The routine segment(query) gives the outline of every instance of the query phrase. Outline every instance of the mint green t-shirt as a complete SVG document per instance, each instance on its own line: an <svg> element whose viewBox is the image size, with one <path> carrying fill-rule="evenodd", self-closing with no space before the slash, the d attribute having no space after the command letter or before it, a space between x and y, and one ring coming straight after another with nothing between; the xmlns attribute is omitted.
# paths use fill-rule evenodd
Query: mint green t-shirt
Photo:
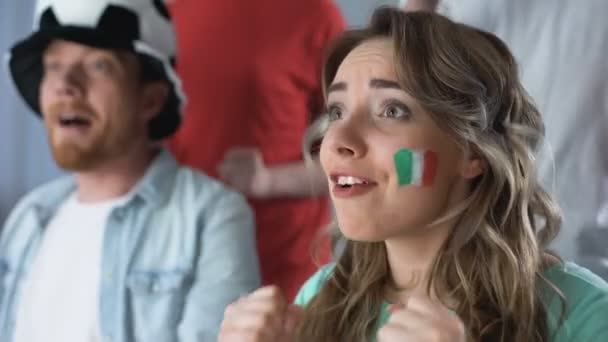
<svg viewBox="0 0 608 342"><path fill-rule="evenodd" d="M560 289L566 299L566 313L563 323L558 326L559 321L562 310L562 303L557 295L550 295L547 310L548 322L551 334L555 333L553 342L608 342L608 284L592 272L573 263L568 262L561 265L553 266L545 271L544 276ZM299 292L294 302L299 305L304 306L315 296L331 273L334 265L327 265L322 268L305 283ZM380 327L387 323L389 316L388 305L386 302L381 309L379 323Z"/></svg>

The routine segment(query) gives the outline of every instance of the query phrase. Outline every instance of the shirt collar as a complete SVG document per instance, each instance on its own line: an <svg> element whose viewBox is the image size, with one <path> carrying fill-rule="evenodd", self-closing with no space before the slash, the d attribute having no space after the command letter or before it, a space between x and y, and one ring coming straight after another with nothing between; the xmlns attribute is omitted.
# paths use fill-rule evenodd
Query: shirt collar
<svg viewBox="0 0 608 342"><path fill-rule="evenodd" d="M155 206L158 206L167 201L171 193L173 186L176 172L179 168L179 164L167 150L162 149L148 168L144 175L132 190L134 197L139 197L145 202Z"/></svg>
<svg viewBox="0 0 608 342"><path fill-rule="evenodd" d="M123 206L127 206L137 198L154 206L158 206L166 202L171 194L176 173L179 168L179 164L167 150L161 149L148 168L143 176L136 184L131 191L132 197L125 202ZM33 204L43 222L47 221L52 217L59 207L68 197L72 193L76 190L76 185L73 177L63 177L44 186L33 193Z"/></svg>

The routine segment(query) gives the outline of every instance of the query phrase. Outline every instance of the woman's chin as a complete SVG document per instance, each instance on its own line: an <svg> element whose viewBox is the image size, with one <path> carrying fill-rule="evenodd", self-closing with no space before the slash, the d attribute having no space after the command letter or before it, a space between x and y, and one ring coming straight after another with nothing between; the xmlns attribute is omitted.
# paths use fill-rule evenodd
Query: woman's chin
<svg viewBox="0 0 608 342"><path fill-rule="evenodd" d="M353 227L348 226L344 227L340 226L340 230L343 236L352 241L363 242L380 242L386 239L385 235L380 232L376 229L372 227L367 227L360 225Z"/></svg>

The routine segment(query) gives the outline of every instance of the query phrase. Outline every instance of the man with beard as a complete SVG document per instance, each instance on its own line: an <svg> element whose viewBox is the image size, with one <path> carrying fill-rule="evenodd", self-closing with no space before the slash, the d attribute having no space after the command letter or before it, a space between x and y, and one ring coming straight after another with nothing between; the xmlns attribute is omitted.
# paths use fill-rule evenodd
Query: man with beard
<svg viewBox="0 0 608 342"><path fill-rule="evenodd" d="M173 134L179 125L183 96L172 66L175 50L173 27L162 1L136 0L91 0L84 2L40 0L36 12L38 31L14 46L9 57L10 71L17 88L30 107L43 118L52 154L58 165L74 174L38 188L23 199L12 212L0 236L0 342L77 341L215 341L225 305L260 285L252 213L244 199L215 181L192 170L181 167L158 143Z"/></svg>

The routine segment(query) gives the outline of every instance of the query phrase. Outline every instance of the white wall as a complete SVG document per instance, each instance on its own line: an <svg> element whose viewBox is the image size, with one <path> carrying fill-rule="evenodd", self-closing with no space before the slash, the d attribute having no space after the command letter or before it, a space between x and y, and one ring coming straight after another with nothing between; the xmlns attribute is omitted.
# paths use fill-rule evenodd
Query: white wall
<svg viewBox="0 0 608 342"><path fill-rule="evenodd" d="M371 14L375 8L381 5L388 5L386 4L394 5L400 2L397 0L337 0L337 2L341 8L345 17L350 25L354 26L358 26L366 24Z"/></svg>

